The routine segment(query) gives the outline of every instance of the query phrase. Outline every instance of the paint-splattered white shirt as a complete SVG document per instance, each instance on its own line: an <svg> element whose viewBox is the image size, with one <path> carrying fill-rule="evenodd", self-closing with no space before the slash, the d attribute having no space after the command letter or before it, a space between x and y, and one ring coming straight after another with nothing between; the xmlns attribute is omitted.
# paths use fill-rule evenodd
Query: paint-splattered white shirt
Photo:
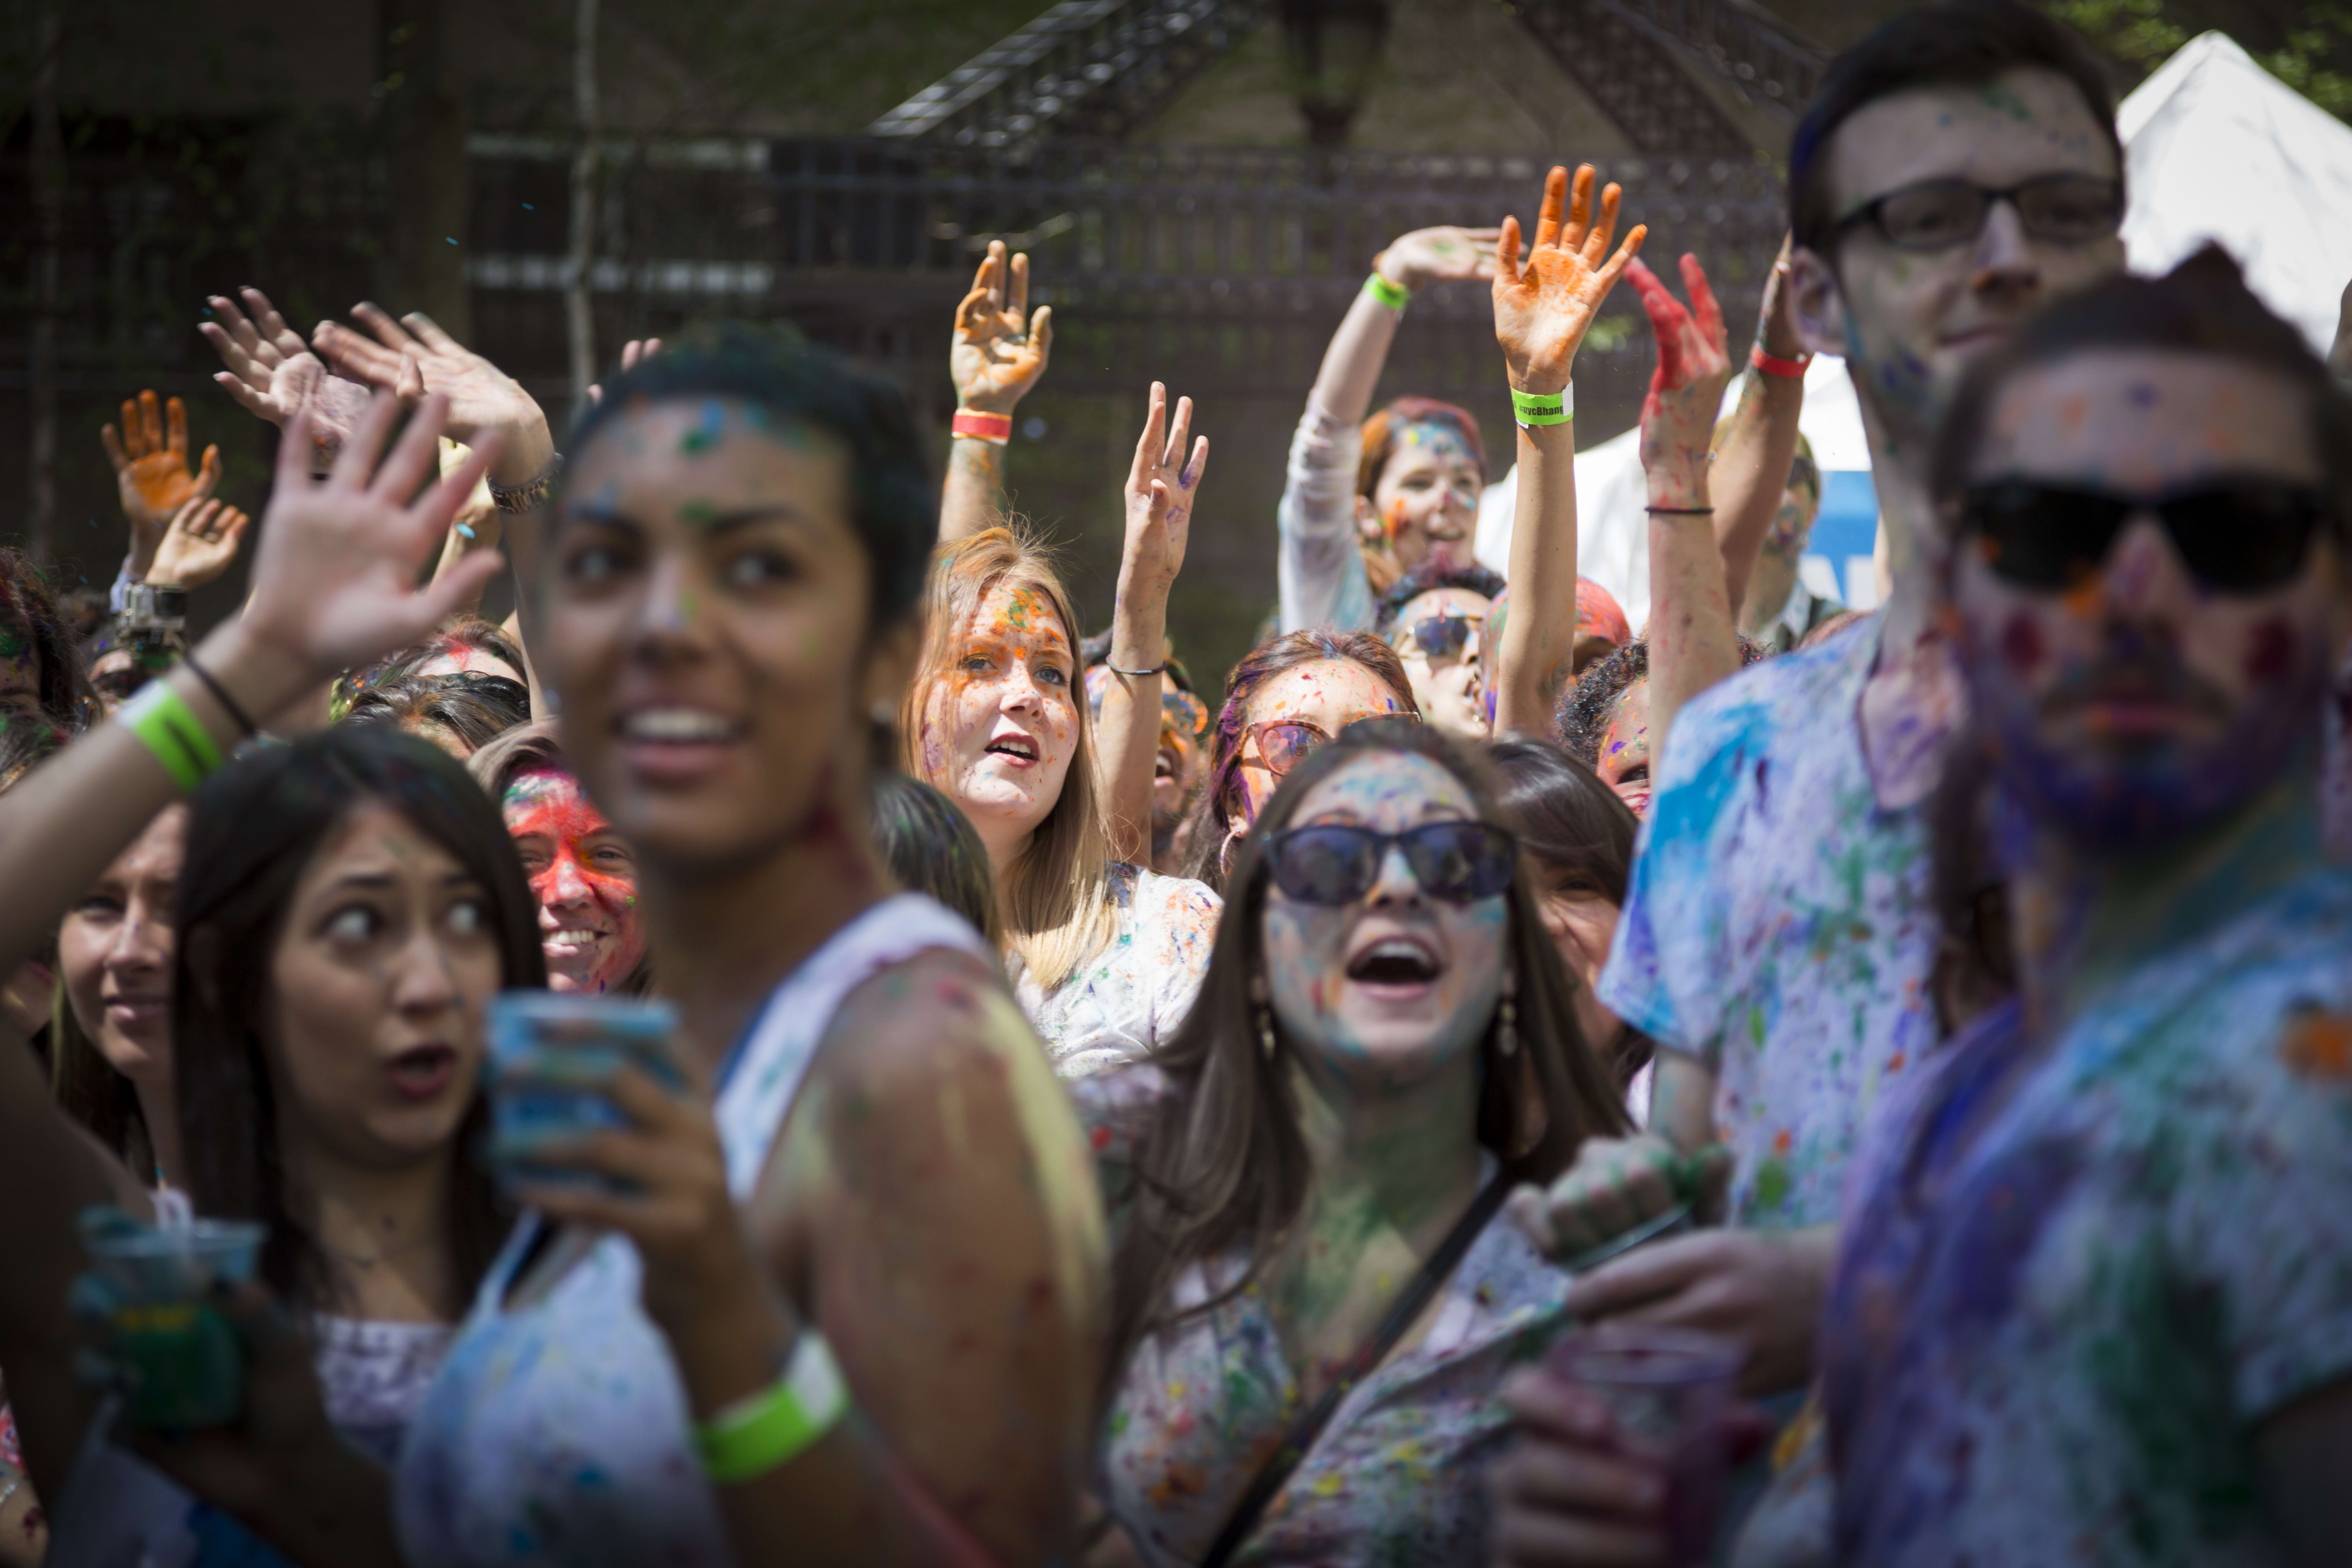
<svg viewBox="0 0 2352 1568"><path fill-rule="evenodd" d="M1371 629L1374 606L1357 530L1355 505L1362 442L1358 426L1328 414L1310 400L1296 430L1288 454L1285 489L1277 508L1279 629L1283 633L1318 627L1348 632Z"/></svg>
<svg viewBox="0 0 2352 1568"><path fill-rule="evenodd" d="M1958 1568L1961 1564L2283 1564L2259 1497L2254 1427L2283 1406L2352 1375L2352 873L2318 868L2215 931L2148 957L2038 1056L2022 1044L2014 1006L1989 1015L1958 1037L1885 1110L1860 1157L1823 1337L1823 1384L1835 1476L1838 1561L1895 1568Z"/></svg>
<svg viewBox="0 0 2352 1568"><path fill-rule="evenodd" d="M1156 1042L1170 1036L1189 1012L1206 970L1223 906L1218 895L1198 880L1166 877L1119 862L1109 868L1116 932L1108 943L1050 994L1045 993L1015 957L1008 963L1016 997L1033 1022L1062 1077L1077 1079L1142 1058Z"/></svg>
<svg viewBox="0 0 2352 1568"><path fill-rule="evenodd" d="M1483 1563L1487 1510L1483 1471L1508 1438L1509 1421L1495 1393L1510 1368L1542 1354L1570 1324L1564 1304L1568 1277L1547 1264L1501 1213L1496 1214L1440 1291L1433 1324L1420 1342L1397 1352L1343 1401L1234 1561L1248 1564L1360 1565ZM1096 1493L1151 1568L1179 1568L1200 1562L1264 1461L1302 1411L1294 1374L1263 1300L1253 1288L1140 1347L1125 1370L1097 1456ZM1166 1080L1145 1066L1097 1077L1074 1090L1099 1161L1114 1225L1132 1137ZM1238 1254L1188 1271L1177 1289L1180 1305L1206 1300L1247 1266ZM1495 1161L1482 1152L1481 1182L1494 1179Z"/></svg>
<svg viewBox="0 0 2352 1568"><path fill-rule="evenodd" d="M1883 1084L1934 1047L1937 1030L1928 984L1937 942L1925 809L1887 810L1878 805L1857 722L1858 701L1875 657L1880 619L1873 617L1811 649L1765 660L1706 691L1680 711L1663 761L1600 994L1605 1005L1664 1046L1696 1056L1716 1069L1717 1131L1736 1156L1733 1215L1739 1225L1797 1226L1832 1221L1862 1124Z"/></svg>

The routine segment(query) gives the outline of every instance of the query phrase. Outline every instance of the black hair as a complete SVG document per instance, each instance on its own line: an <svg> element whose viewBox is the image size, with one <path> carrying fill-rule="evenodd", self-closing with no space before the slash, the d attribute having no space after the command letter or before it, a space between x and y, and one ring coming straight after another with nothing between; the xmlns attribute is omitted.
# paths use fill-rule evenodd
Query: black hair
<svg viewBox="0 0 2352 1568"><path fill-rule="evenodd" d="M1497 804L1503 819L1543 878L1544 891L1600 899L1622 909L1627 896L1640 823L1629 807L1585 763L1554 743L1515 734L1488 742L1486 754L1503 783ZM1654 1041L1627 1025L1616 1042L1592 1042L1609 1058L1621 1084L1627 1084L1654 1053Z"/></svg>
<svg viewBox="0 0 2352 1568"><path fill-rule="evenodd" d="M1374 631L1387 637L1402 608L1417 596L1441 589L1459 589L1478 595L1491 600L1504 590L1504 575L1480 564L1451 565L1441 560L1426 561L1402 575L1376 605Z"/></svg>
<svg viewBox="0 0 2352 1568"><path fill-rule="evenodd" d="M938 489L926 466L907 400L896 385L861 372L833 352L809 344L790 328L732 321L698 324L664 341L662 352L606 380L602 401L582 405L570 429L565 449L575 464L606 422L621 412L653 402L696 398L738 398L781 424L805 425L829 432L846 446L853 499L852 521L866 547L872 573L871 631L898 622L916 610L938 534Z"/></svg>
<svg viewBox="0 0 2352 1568"><path fill-rule="evenodd" d="M1078 647L1082 669L1089 669L1108 663L1112 637L1108 629L1083 638ZM1177 689L1194 694L1195 689L1184 663L1171 650L1166 656L1165 675Z"/></svg>
<svg viewBox="0 0 2352 1568"><path fill-rule="evenodd" d="M2116 153L2118 181L2124 163L2111 88L2099 63L2078 36L2045 14L2016 0L1947 0L1898 14L1832 61L1793 135L1789 161L1790 226L1796 244L1829 258L1837 223L1827 165L1829 143L1841 124L1871 102L1910 89L1933 85L1987 82L2015 68L2038 68L2057 73L2075 87Z"/></svg>
<svg viewBox="0 0 2352 1568"><path fill-rule="evenodd" d="M439 676L402 675L383 679L359 689L341 721L360 725L390 725L415 732L412 726L438 725L457 737L471 752L530 719L528 688L504 677L467 672Z"/></svg>
<svg viewBox="0 0 2352 1568"><path fill-rule="evenodd" d="M1629 688L1649 677L1649 651L1645 637L1618 647L1585 670L1582 676L1561 690L1554 713L1554 740L1571 756L1589 766L1597 766L1600 742L1607 730L1619 700ZM1741 668L1762 661L1772 651L1759 641L1736 636Z"/></svg>
<svg viewBox="0 0 2352 1568"><path fill-rule="evenodd" d="M54 725L76 730L89 722L98 710L73 634L48 584L28 558L14 548L0 547L0 656L16 657L19 649L10 646L18 637L26 639L38 662L37 695L40 710Z"/></svg>
<svg viewBox="0 0 2352 1568"><path fill-rule="evenodd" d="M871 784L874 837L895 879L908 889L925 893L964 918L996 948L1001 948L1001 922L991 865L984 847L972 825L953 801L931 784L891 768L877 770Z"/></svg>
<svg viewBox="0 0 2352 1568"><path fill-rule="evenodd" d="M543 988L546 980L537 907L499 812L461 765L436 747L382 725L337 725L289 743L273 743L242 753L194 792L178 901L172 1003L178 1103L192 1196L198 1213L268 1223L261 1274L275 1289L313 1310L328 1305L331 1279L323 1250L289 1209L276 1100L260 1038L275 952L296 887L314 856L356 807L383 803L455 858L482 888L506 988ZM503 1223L488 1173L468 1155L487 1135L486 1103L478 1092L457 1131L450 1196L458 1278L469 1296L501 1242Z"/></svg>
<svg viewBox="0 0 2352 1568"><path fill-rule="evenodd" d="M2140 349L2212 356L2272 372L2303 390L2308 401L2315 445L2339 531L2352 523L2352 402L2296 329L2274 314L2247 288L2236 262L2218 245L2209 244L2161 278L2116 275L2035 314L1969 367L1948 413L1932 456L1930 487L1938 502L1948 503L1965 489L2000 391L2012 377L2028 369L2096 349Z"/></svg>

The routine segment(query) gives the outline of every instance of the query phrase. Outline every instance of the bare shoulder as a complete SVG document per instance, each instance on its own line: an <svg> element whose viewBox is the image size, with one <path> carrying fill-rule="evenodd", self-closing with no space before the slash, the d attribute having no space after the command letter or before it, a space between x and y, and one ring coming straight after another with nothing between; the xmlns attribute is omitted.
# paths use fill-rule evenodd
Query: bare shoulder
<svg viewBox="0 0 2352 1568"><path fill-rule="evenodd" d="M929 1102L943 1082L1007 1082L1041 1074L1050 1082L1053 1074L1042 1045L995 966L971 953L941 947L925 951L867 979L844 998L821 1048L816 1069L835 1094L887 1100L912 1093Z"/></svg>

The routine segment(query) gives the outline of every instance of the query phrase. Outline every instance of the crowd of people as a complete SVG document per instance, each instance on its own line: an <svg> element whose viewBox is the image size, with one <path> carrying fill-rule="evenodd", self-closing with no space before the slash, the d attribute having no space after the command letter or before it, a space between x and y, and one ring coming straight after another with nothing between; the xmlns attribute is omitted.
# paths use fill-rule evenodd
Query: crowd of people
<svg viewBox="0 0 2352 1568"><path fill-rule="evenodd" d="M2352 395L2214 247L2158 278L2124 273L2125 174L2106 78L2070 32L2014 0L1947 0L1894 19L1832 64L1789 153L1790 223L1743 365L1698 261L1652 269L1617 186L1552 169L1531 221L1406 233L1380 251L1307 394L1274 526L1276 614L1217 691L1176 658L1167 612L1211 468L1191 401L1153 382L1129 471L1111 624L1089 636L1050 553L1004 501L1012 413L1050 371L1051 310L1029 311L1029 259L992 245L950 329L956 411L943 486L899 391L777 329L719 322L628 348L562 437L521 384L425 319L362 307L302 337L257 289L208 301L223 388L280 434L259 523L226 501L181 401L141 394L107 429L130 545L103 604L65 602L18 556L0 564L0 1163L11 1267L0 1275L0 1563L719 1564L730 1563L1813 1564L2333 1563L2352 1515L2352 878L2325 854L2352 619ZM1656 358L1641 422L1653 605L1643 628L1578 570L1573 363L1620 285L1639 296ZM1484 279L1516 419L1507 571L1472 558L1489 438L1461 407L1373 391L1415 289ZM1811 596L1796 577L1822 481L1798 430L1808 360L1843 355L1863 407L1894 589L1868 616ZM125 1311L90 1270L96 1236L187 1238L203 1221L250 1221L259 1250L179 1317ZM1703 1351L1738 1392L1674 1433L1578 1371L1600 1345ZM209 1325L230 1345L231 1420L134 1420L158 1342ZM499 1056L492 1020L530 993L654 1036L636 1054ZM586 1089L603 1120L525 1143L502 1105ZM252 542L242 609L199 637L185 604ZM485 590L511 571L515 615L482 620Z"/></svg>

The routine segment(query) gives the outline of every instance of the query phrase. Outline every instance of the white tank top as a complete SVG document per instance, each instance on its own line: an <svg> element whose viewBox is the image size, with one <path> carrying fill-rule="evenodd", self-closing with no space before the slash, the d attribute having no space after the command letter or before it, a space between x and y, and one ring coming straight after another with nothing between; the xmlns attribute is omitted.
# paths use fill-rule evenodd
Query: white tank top
<svg viewBox="0 0 2352 1568"><path fill-rule="evenodd" d="M604 1237L535 1302L509 1310L504 1298L540 1225L528 1215L501 1252L408 1432L395 1479L395 1510L401 1544L412 1568L488 1568L492 1565L548 1564L567 1568L717 1568L731 1561L717 1502L689 1443L690 1411L667 1342L639 1305L640 1258L626 1238ZM716 1118L727 1161L730 1189L740 1205L752 1191L807 1068L844 996L874 974L932 948L960 949L993 966L996 955L965 922L926 897L906 893L876 905L842 930L779 984L758 1012L717 1099Z"/></svg>

